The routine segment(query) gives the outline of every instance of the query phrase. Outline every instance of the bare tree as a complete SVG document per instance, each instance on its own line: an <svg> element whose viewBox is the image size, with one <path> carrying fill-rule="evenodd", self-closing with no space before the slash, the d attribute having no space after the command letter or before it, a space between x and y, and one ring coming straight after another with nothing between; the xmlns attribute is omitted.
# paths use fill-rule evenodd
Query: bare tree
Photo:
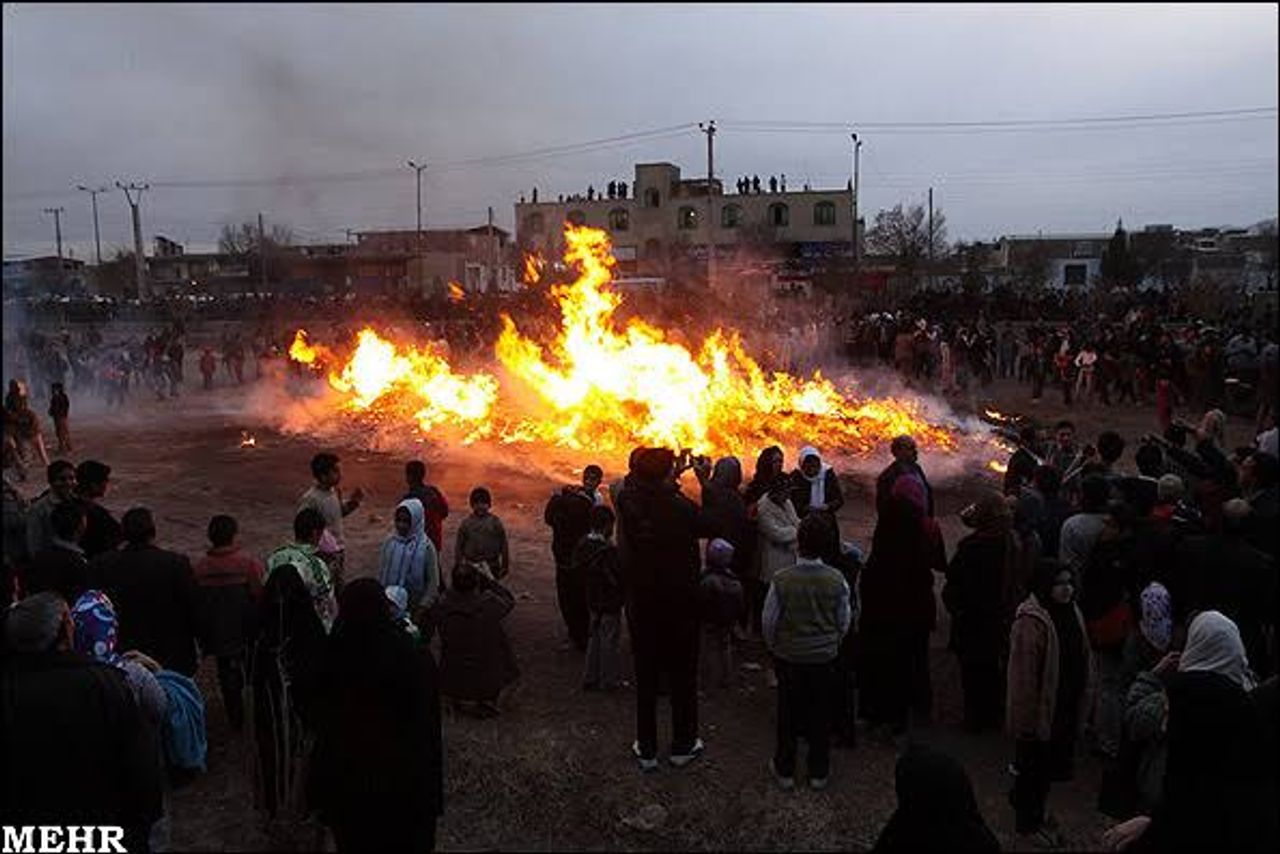
<svg viewBox="0 0 1280 854"><path fill-rule="evenodd" d="M260 235L256 224L247 222L235 226L230 224L224 225L218 242L219 252L233 255L246 256L258 251ZM274 224L264 240L267 250L287 247L293 244L293 234L290 228L284 225Z"/></svg>
<svg viewBox="0 0 1280 854"><path fill-rule="evenodd" d="M869 253L893 258L899 274L913 279L930 257L930 231L927 211L922 205L914 205L904 211L900 203L888 210L882 210L876 214L873 226L867 231L865 240ZM948 257L948 244L946 238L946 218L941 209L935 209L933 217L932 242L932 254L935 260Z"/></svg>

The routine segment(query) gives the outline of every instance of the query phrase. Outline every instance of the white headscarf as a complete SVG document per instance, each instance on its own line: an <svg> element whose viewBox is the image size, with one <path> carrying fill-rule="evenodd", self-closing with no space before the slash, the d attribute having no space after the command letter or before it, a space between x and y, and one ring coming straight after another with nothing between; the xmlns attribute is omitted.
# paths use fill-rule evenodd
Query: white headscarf
<svg viewBox="0 0 1280 854"><path fill-rule="evenodd" d="M394 531L384 542L380 551L379 580L384 587L403 586L409 593L410 602L415 604L425 591L431 598L438 586L436 575L438 562L435 547L425 535L425 515L422 503L416 498L402 500L397 506L396 510L405 509L410 517L410 531L406 537Z"/></svg>
<svg viewBox="0 0 1280 854"><path fill-rule="evenodd" d="M822 463L820 454L815 448L809 446L802 448L799 454L799 462L802 466L805 460L810 456L818 458L820 464L819 471L815 476L806 475L800 468L801 475L809 482L811 490L810 499L810 507L826 504L825 491L825 480L827 475L831 470L831 466Z"/></svg>
<svg viewBox="0 0 1280 854"><path fill-rule="evenodd" d="M1245 650L1236 624L1218 611L1205 611L1196 616L1190 625L1187 642L1179 663L1179 672L1204 671L1216 673L1230 679L1247 692L1256 685L1249 669Z"/></svg>

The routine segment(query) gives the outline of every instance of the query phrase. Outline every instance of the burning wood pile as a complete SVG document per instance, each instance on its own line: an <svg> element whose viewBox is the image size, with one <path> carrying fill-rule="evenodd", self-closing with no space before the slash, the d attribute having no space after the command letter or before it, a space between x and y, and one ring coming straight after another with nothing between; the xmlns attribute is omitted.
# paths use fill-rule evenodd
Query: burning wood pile
<svg viewBox="0 0 1280 854"><path fill-rule="evenodd" d="M517 319L504 315L494 352L500 371L458 372L441 350L388 340L370 327L360 331L353 352L338 355L298 330L289 354L293 361L322 368L329 386L341 396L343 409L385 421L403 420L424 432L445 428L467 442L488 438L503 443L536 443L597 453L624 454L637 444L696 449L699 453L750 455L771 444L815 443L834 451L864 455L883 448L894 435L912 434L923 449L954 451L960 432L925 420L921 403L906 398L863 399L817 372L806 378L764 369L746 350L737 330L717 328L694 349L673 341L665 331L636 318L622 324L614 315L624 299L611 286L614 261L606 233L592 228L565 226L565 263L578 277L571 282L546 285L547 296L561 316L556 333L539 341L523 332ZM543 266L530 261L531 271L541 276Z"/></svg>

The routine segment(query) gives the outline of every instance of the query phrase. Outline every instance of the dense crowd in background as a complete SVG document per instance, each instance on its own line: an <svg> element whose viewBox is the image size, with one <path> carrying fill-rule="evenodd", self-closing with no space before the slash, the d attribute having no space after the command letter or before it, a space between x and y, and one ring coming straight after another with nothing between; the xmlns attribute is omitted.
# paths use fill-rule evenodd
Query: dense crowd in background
<svg viewBox="0 0 1280 854"><path fill-rule="evenodd" d="M1211 408L1194 427L1164 413L1151 435L1079 437L1069 420L1047 428L1016 419L1004 427L1015 448L1001 488L975 490L959 518L970 532L947 554L929 481L910 437L895 438L874 490L872 542L857 544L839 530L846 489L817 449L763 449L749 478L738 458L709 459L637 447L624 474L588 465L580 482L557 489L544 508L567 647L582 654L583 692L634 691L636 735L629 752L643 774L660 770L659 698L672 707L667 765L680 770L709 750L743 751L748 745L706 743L698 698L736 683L739 657L762 650L776 702L773 754L760 763L781 789L826 788L832 775L857 775L856 745L865 738L904 748L897 769L898 809L879 838L877 850L996 850L964 769L953 758L911 742L936 724L928 654L940 602L950 615L949 648L959 662L966 732L1006 731L1012 775L1009 798L1020 844L1050 848L1065 843L1047 802L1087 750L1105 766L1097 808L1117 821L1105 842L1132 850L1275 849L1277 464L1274 410L1263 412L1254 446L1226 447L1224 412ZM7 429L4 477L4 803L20 823L123 825L132 851L165 846L167 794L205 768L207 703L193 677L207 658L230 726L252 744L255 807L277 834L326 826L340 849L431 848L444 807L442 702L479 719L503 715L504 699L523 674L505 624L517 603L507 584L525 570L512 564L501 491L475 486L453 544L443 542L443 521L460 502L429 483L421 461L406 463L404 492L376 558L377 577L350 578L342 520L365 501L363 489L343 490L340 458L320 452L279 548L258 556L240 548L234 507L211 508L208 551L195 559L166 549L152 509L132 506L118 521L105 504L113 469L99 460L74 458L65 407L50 400L60 445L37 495L21 465L35 463L29 434ZM1189 400L1211 404L1216 386L1197 387L1189 353L1175 361L1179 339L1140 315L1119 323L1056 330L1074 364L1088 347L1151 348L1150 383L1175 382ZM142 341L142 367L172 386L183 330L169 328ZM1017 354L993 328L991 375L1036 375ZM38 423L23 383L14 382L5 401L6 425ZM244 379L235 337L221 350L228 381ZM913 350L897 367L915 380L930 375ZM1049 361L1065 351L1028 335L1028 351ZM930 328L909 323L892 340L914 342ZM1189 326L1194 343L1222 336Z"/></svg>

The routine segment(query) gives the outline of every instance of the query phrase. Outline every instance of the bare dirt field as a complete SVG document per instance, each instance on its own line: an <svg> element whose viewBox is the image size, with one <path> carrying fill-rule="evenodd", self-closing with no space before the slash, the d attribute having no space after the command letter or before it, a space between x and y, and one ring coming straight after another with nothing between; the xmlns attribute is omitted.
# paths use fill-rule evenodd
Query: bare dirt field
<svg viewBox="0 0 1280 854"><path fill-rule="evenodd" d="M578 689L582 656L569 650L556 607L549 535L540 515L554 483L513 453L423 448L432 480L445 491L454 509L445 526L445 564L452 562L452 540L470 488L483 482L495 492L495 511L509 527L514 565L510 584L519 601L508 623L524 677L499 718L484 721L445 714L446 810L438 829L442 849L797 849L860 850L870 847L894 807L894 746L863 737L855 750L834 752L831 786L823 792L780 792L765 769L772 750L774 697L761 670L742 670L734 690L707 693L700 710L706 755L690 767L642 777L630 756L634 717L634 693L584 694ZM113 466L112 489L105 502L117 514L141 504L155 510L161 545L198 557L204 549L204 530L210 516L224 511L238 517L244 546L260 555L287 540L298 496L309 484L308 460L322 445L276 432L234 414L240 389L190 390L176 402L133 401L124 415L72 418L78 459L99 458ZM252 806L246 745L228 729L209 661L198 674L209 704L209 771L170 795L173 850L258 850L269 844ZM976 737L961 733L958 668L946 649L946 616L940 607L940 626L931 639L936 721L914 734L955 754L970 771L984 816L1005 845L1013 845L1012 813L1006 800L1011 745L1000 735ZM362 508L347 520L348 562L353 576L375 572L377 546L390 528L392 509L402 493L403 457L339 447L346 487L363 486L368 496ZM1082 756L1075 782L1055 787L1050 800L1073 849L1097 848L1108 821L1093 808L1101 770L1095 760ZM1155 427L1154 410L1131 407L1072 411L1085 439L1109 425L1132 440ZM1051 420L1065 413L1058 401L1044 401L1033 412L1026 388L999 383L985 395L957 406L989 406ZM841 525L846 535L868 545L873 520L867 483L851 479ZM956 516L981 477L941 485L938 509L950 552L963 532ZM766 662L760 646L739 647L738 662ZM1231 440L1246 442L1249 424L1233 418ZM240 448L244 428L255 434L257 448Z"/></svg>

